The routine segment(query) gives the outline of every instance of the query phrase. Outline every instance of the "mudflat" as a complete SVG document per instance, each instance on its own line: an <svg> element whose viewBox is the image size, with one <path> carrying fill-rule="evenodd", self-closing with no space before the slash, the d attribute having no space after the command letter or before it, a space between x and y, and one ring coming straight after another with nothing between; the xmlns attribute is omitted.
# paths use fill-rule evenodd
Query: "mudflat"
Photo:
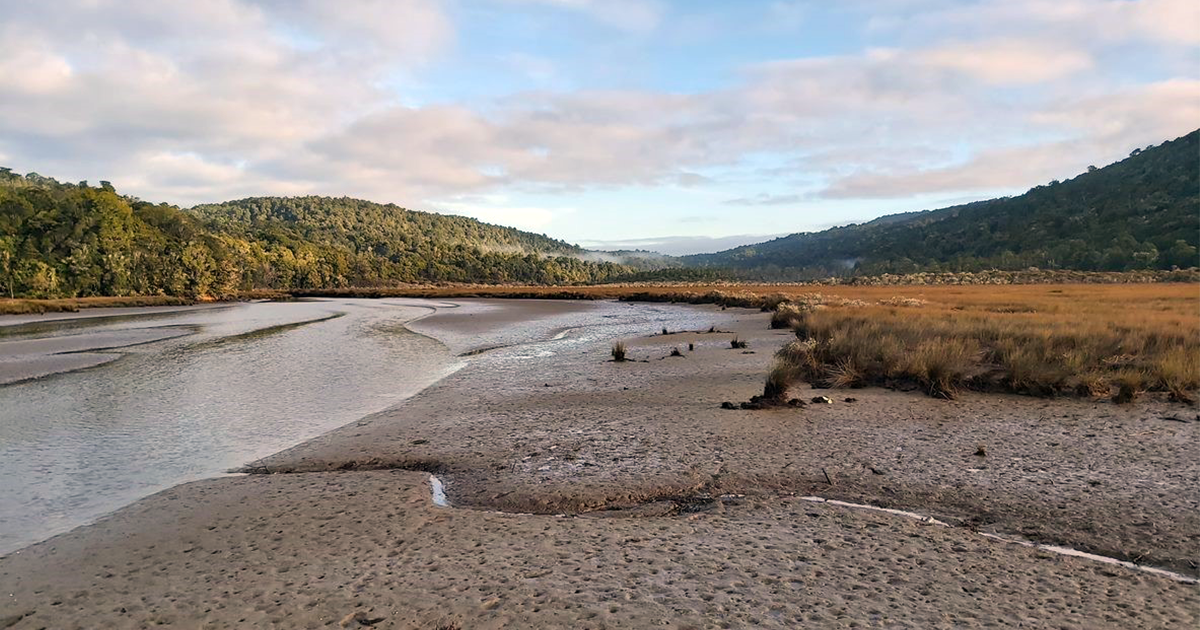
<svg viewBox="0 0 1200 630"><path fill-rule="evenodd" d="M1200 610L1199 587L1179 580L984 537L981 532L1065 546L1196 576L1200 543L1200 428L1194 408L1150 399L1126 406L1103 401L968 395L954 402L883 390L795 390L798 399L826 396L833 402L766 410L722 410L759 392L772 355L792 335L769 330L765 314L697 306L715 329L624 336L632 362L609 361L610 337L594 332L553 352L538 352L539 341L505 339L503 327L525 308L518 302L486 302L490 314L439 313L410 325L419 332L473 338L475 348L506 347L474 355L466 367L402 404L246 467L255 474L192 483L155 495L93 524L0 559L0 624L15 628L170 627L463 627L915 627L1173 628L1195 626ZM949 525L806 500L809 495L900 509L938 518ZM429 473L443 482L452 508L432 504ZM556 308L541 302L527 317L552 317ZM733 335L748 342L746 350L731 347Z"/></svg>

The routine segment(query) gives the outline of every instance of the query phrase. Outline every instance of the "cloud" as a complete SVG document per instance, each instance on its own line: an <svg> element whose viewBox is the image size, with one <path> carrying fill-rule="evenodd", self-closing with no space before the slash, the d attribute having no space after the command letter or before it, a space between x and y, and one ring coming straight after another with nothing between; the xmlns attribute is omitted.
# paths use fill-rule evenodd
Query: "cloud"
<svg viewBox="0 0 1200 630"><path fill-rule="evenodd" d="M459 201L442 202L435 208L437 212L472 217L488 223L514 227L532 232L543 232L555 219L575 212L575 208L565 207L552 208L509 205L508 200L503 196L491 195Z"/></svg>
<svg viewBox="0 0 1200 630"><path fill-rule="evenodd" d="M1153 142L1171 139L1191 130L1200 118L1200 80L1171 80L1104 95L1066 100L1031 115L1031 121L1057 129L1075 129L1078 134L1064 140L981 151L966 161L941 167L900 169L887 172L859 172L834 180L821 195L830 198L893 198L948 191L991 191L1005 189L1022 189L1057 178L1069 178L1081 172L1090 164L1104 165L1125 157L1129 150Z"/></svg>
<svg viewBox="0 0 1200 630"><path fill-rule="evenodd" d="M512 4L524 4L541 5L578 11L590 16L599 21L622 30L634 32L650 32L659 26L666 11L662 3L652 0L500 0Z"/></svg>
<svg viewBox="0 0 1200 630"><path fill-rule="evenodd" d="M988 83L1001 84L1019 84L1038 83L1058 79L1091 68L1093 64L1092 58L1084 51L1052 42L1026 41L1002 39L977 42L954 42L919 52L916 56L918 63L934 67L954 70Z"/></svg>
<svg viewBox="0 0 1200 630"><path fill-rule="evenodd" d="M223 0L201 3L134 0L128 2L78 1L49 4L0 0L6 23L0 33L0 146L10 155L38 158L39 168L69 179L95 177L136 184L138 194L188 203L251 188L261 193L305 188L305 182L293 180L284 185L262 166L295 158L298 148L327 134L343 120L387 104L392 98L374 85L383 62L359 62L385 52L392 63L416 64L445 38L446 22L433 15L437 5L423 0L389 3L360 0L339 4L336 17L320 4ZM182 186L160 169L165 156L187 155L197 177L209 174L208 189L197 180ZM314 32L326 48L314 48L280 32L287 25ZM229 176L239 170L242 178L235 185Z"/></svg>
<svg viewBox="0 0 1200 630"><path fill-rule="evenodd" d="M916 0L920 10L880 11L880 3L873 0L855 0L854 4L868 16L872 32L906 33L924 39L928 33L955 33L958 38L968 40L992 38L1000 34L1019 34L1044 41L1069 42L1074 45L1137 42L1165 45L1200 45L1200 5L1190 0L991 0L963 3L956 0Z"/></svg>
<svg viewBox="0 0 1200 630"><path fill-rule="evenodd" d="M792 194L775 195L766 193L761 193L751 197L744 197L729 199L722 202L724 205L737 206L745 206L749 205L764 206L768 206L789 205L799 203L803 199L800 195Z"/></svg>
<svg viewBox="0 0 1200 630"><path fill-rule="evenodd" d="M720 237L694 236L671 236L652 238L600 241L584 241L579 244L587 248L611 251L620 250L645 250L675 256L723 251L744 245L759 243L786 235L782 234L770 234L768 235L739 235Z"/></svg>
<svg viewBox="0 0 1200 630"><path fill-rule="evenodd" d="M334 2L319 0L249 0L262 8L274 18L305 32L313 33L327 53L366 48L373 54L381 53L407 61L424 60L444 48L453 37L453 28L440 3L433 0L341 0Z"/></svg>
<svg viewBox="0 0 1200 630"><path fill-rule="evenodd" d="M826 197L885 197L1025 187L1193 129L1200 117L1194 63L1178 78L1153 82L1106 67L1102 60L1134 42L1151 51L1195 54L1200 14L1194 3L1169 0L985 0L965 5L944 0L851 2L849 11L869 12L886 47L753 64L718 86L684 93L653 89L538 91L503 94L469 103L431 101L417 108L392 86L394 76L442 71L435 60L456 42L455 24L435 0L355 0L333 4L308 0L211 0L204 3L154 0L67 0L51 3L0 0L0 152L16 168L37 170L66 179L108 179L140 196L186 204L252 194L346 194L454 211L463 196L525 192L582 194L595 189L659 185L697 195L724 185L721 169L755 173L726 195L732 205L783 205L800 201L795 194L752 194L778 188L780 175L790 189L821 190ZM661 28L669 13L664 3L637 0L498 0L517 10L532 4L555 7L637 34ZM457 209L539 229L564 210L511 207L494 200ZM571 72L529 54L495 56L535 77ZM777 1L774 9L805 17L803 4Z"/></svg>

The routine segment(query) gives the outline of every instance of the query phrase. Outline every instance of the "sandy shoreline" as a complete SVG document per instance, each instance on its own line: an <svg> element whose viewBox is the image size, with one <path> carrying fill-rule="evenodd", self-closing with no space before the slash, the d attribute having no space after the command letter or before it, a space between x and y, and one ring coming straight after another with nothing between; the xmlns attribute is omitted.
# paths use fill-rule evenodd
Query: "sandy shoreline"
<svg viewBox="0 0 1200 630"><path fill-rule="evenodd" d="M256 463L270 473L189 483L146 499L101 521L0 559L0 628L149 627L331 627L424 628L450 622L464 627L852 627L1189 627L1197 622L1198 587L1115 567L989 540L974 530L1002 532L1158 565L1194 576L1200 549L1200 433L1193 409L1153 401L1125 408L1106 403L981 396L950 402L880 390L826 391L837 403L771 411L724 411L719 404L758 393L771 352L789 337L767 330L762 314L700 307L712 324L750 341L750 355L729 347L730 334L685 333L630 339L631 355L648 363L608 363L608 338L590 338L550 356L518 357L491 351L396 408L359 421ZM458 347L522 344L504 338L504 324L529 316L550 318L561 309L587 310L588 304L531 301L475 313L449 311L421 319L412 328ZM799 499L808 494L907 509L950 520L950 528ZM437 471L454 504L482 509L436 508L424 471ZM672 347L696 346L685 358L665 358ZM722 493L746 495L729 503L703 500ZM488 513L491 509L542 514L529 516Z"/></svg>

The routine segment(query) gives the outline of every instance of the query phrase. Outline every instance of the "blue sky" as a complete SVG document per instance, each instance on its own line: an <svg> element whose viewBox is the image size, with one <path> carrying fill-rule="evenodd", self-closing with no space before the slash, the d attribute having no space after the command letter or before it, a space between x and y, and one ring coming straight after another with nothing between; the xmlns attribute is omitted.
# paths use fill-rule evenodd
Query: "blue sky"
<svg viewBox="0 0 1200 630"><path fill-rule="evenodd" d="M1013 193L1122 158L1132 149L1174 138L1200 125L1200 3L1174 0L864 0L824 1L508 0L211 0L204 2L133 0L67 0L50 4L0 0L0 165L70 180L110 180L129 195L186 205L254 195L345 194L419 209L473 216L597 247L639 247L677 253L715 250L776 235L871 219L881 215Z"/></svg>

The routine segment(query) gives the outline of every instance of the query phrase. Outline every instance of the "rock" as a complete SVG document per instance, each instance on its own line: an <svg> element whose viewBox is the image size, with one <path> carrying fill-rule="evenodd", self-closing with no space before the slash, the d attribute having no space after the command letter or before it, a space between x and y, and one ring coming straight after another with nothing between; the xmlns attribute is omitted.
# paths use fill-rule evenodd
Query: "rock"
<svg viewBox="0 0 1200 630"><path fill-rule="evenodd" d="M413 440L409 443L412 445L419 445L426 444L430 441L426 439L415 439L417 440Z"/></svg>
<svg viewBox="0 0 1200 630"><path fill-rule="evenodd" d="M833 404L833 400L828 397L824 396L816 396L811 399L811 402L815 404Z"/></svg>
<svg viewBox="0 0 1200 630"><path fill-rule="evenodd" d="M481 603L481 608L484 610L492 610L500 606L501 601L500 598L492 598Z"/></svg>
<svg viewBox="0 0 1200 630"><path fill-rule="evenodd" d="M806 406L806 403L802 400L798 398L793 398L788 401L787 405L794 407L801 407Z"/></svg>
<svg viewBox="0 0 1200 630"><path fill-rule="evenodd" d="M857 402L857 398L852 397L848 397L844 399L844 402L849 403L853 403Z"/></svg>
<svg viewBox="0 0 1200 630"><path fill-rule="evenodd" d="M739 407L733 402L726 401L721 404L721 408L728 410L735 410Z"/></svg>
<svg viewBox="0 0 1200 630"><path fill-rule="evenodd" d="M740 408L744 410L760 410L764 408L762 404L758 402L740 402Z"/></svg>

